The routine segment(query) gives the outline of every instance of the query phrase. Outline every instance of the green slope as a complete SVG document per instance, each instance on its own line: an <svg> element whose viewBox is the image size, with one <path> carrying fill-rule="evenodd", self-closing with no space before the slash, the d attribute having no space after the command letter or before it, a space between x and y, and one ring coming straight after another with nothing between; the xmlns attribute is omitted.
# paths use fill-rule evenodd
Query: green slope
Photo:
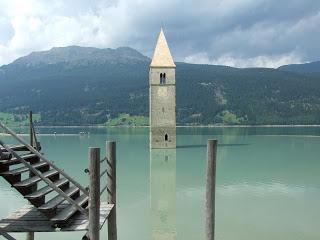
<svg viewBox="0 0 320 240"><path fill-rule="evenodd" d="M18 114L26 113L30 110L41 114L41 125L67 125L108 124L113 125L122 124L143 125L147 122L148 110L148 71L149 59L132 49L122 48L110 51L89 48L73 47L71 52L69 48L59 48L58 53L50 51L43 53L34 53L0 68L0 111ZM274 69L253 68L249 69L237 69L231 67L177 63L176 75L177 85L177 124L197 125L202 124L320 124L320 77L316 75L306 75ZM121 114L129 114L123 124Z"/></svg>

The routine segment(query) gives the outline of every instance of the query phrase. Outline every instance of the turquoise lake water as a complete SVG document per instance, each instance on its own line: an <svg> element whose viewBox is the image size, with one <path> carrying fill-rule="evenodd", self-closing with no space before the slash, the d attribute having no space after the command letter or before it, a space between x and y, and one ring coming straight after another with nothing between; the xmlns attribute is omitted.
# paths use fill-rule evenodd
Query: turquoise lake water
<svg viewBox="0 0 320 240"><path fill-rule="evenodd" d="M219 140L217 166L216 212L216 240L320 240L320 127L302 127L292 128L288 127L268 128L177 128L177 150L149 150L149 133L147 128L37 128L41 134L57 132L56 136L45 135L39 136L44 154L85 186L88 182L88 176L83 172L88 164L88 147L101 147L105 156L105 140L117 140L117 162L118 232L119 240L191 240L204 239L205 172L206 168L206 141L215 138ZM0 218L5 217L11 212L27 203L6 181L0 179ZM36 233L36 239L80 239L84 233ZM102 230L103 239L107 239L106 234L107 230L105 226ZM79 136L79 131L90 132L89 135ZM0 136L6 142L13 141L8 137ZM25 235L13 235L20 239L24 239ZM26 129L15 129L22 132Z"/></svg>

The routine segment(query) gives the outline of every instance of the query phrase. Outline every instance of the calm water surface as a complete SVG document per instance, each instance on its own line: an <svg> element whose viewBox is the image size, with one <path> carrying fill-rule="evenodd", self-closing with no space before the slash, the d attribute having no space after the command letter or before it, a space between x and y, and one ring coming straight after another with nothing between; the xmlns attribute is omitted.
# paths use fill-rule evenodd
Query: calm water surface
<svg viewBox="0 0 320 240"><path fill-rule="evenodd" d="M83 170L88 166L88 146L101 147L105 155L105 141L112 139L117 140L118 169L118 234L120 240L191 240L204 239L204 216L206 145L207 139L217 138L219 142L218 151L217 175L216 224L216 240L320 240L320 210L320 128L282 128L178 128L177 150L156 150L150 151L148 129L138 129L114 128L110 129L88 128L39 128L39 133L50 133L57 132L56 136L42 135L40 138L45 155L83 184L88 184L88 177ZM26 201L4 180L0 179L0 218L5 217L11 212L24 205ZM79 239L84 233L56 233L45 234L37 233L37 239ZM80 131L90 132L90 135L78 136ZM107 239L106 234L107 228L102 229L103 238ZM13 141L8 137L0 137L8 142ZM17 234L18 239L25 239L24 235ZM26 129L16 129L22 132Z"/></svg>

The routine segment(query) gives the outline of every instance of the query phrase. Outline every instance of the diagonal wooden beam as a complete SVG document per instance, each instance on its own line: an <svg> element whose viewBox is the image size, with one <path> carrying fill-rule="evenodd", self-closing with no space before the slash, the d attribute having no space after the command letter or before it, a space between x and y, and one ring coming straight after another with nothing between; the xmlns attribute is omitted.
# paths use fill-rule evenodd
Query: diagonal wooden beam
<svg viewBox="0 0 320 240"><path fill-rule="evenodd" d="M17 240L14 238L6 232L4 231L0 228L0 235L1 235L5 238L9 240Z"/></svg>

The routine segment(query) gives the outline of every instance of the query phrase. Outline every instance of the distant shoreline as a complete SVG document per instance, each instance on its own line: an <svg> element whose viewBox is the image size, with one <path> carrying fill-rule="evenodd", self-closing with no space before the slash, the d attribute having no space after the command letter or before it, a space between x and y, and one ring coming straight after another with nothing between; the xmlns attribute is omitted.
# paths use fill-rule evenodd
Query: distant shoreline
<svg viewBox="0 0 320 240"><path fill-rule="evenodd" d="M212 128L210 129L217 128L282 128L280 127L291 128L303 127L307 128L316 127L320 127L320 125L203 125L199 126L175 126L178 128ZM89 125L85 126L36 126L36 128L63 128L67 129L76 128L92 128L90 129L99 128L117 128L121 129L121 128L125 129L125 128L129 129L140 128L149 128L149 126L113 126L93 125ZM52 132L54 133L40 133L37 135L42 136L90 136L90 132L68 133L56 133ZM29 136L29 134L27 133L18 133L19 136ZM10 134L0 132L0 136L10 136ZM29 126L22 126L23 128L27 128Z"/></svg>
<svg viewBox="0 0 320 240"><path fill-rule="evenodd" d="M300 127L320 127L320 125L316 124L317 125L303 125L299 124L295 125L271 125L265 124L267 125L197 125L193 126L187 125L179 125L175 127L180 128L260 128L264 127L268 128L283 127L293 127L291 128ZM82 126L77 125L73 126L36 126L34 127L41 128L149 128L149 126L138 126L122 125L116 126L96 125L84 125ZM23 127L29 127L27 126L20 126Z"/></svg>
<svg viewBox="0 0 320 240"><path fill-rule="evenodd" d="M39 136L78 136L81 134L73 134L59 133L55 134L51 133L46 134L48 133L40 133L36 135ZM20 136L29 136L29 134L27 133L20 133L16 135ZM6 133L0 133L0 136L11 136L10 134ZM85 136L89 134L83 134Z"/></svg>

